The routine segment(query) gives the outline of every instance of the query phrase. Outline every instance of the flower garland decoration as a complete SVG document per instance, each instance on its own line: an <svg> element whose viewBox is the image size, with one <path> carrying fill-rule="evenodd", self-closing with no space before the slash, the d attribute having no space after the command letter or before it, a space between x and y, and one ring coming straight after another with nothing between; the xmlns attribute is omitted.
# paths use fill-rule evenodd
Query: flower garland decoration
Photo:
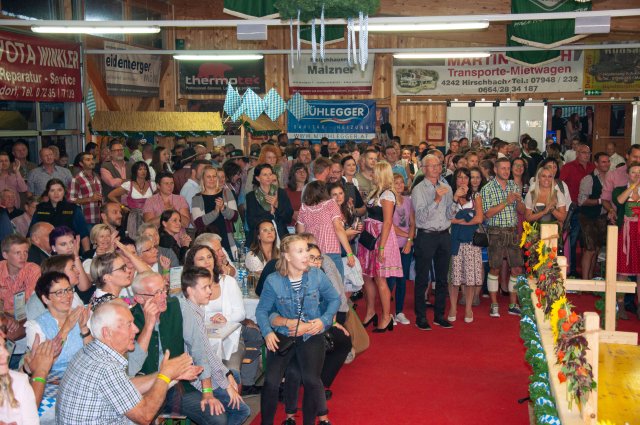
<svg viewBox="0 0 640 425"><path fill-rule="evenodd" d="M551 316L552 330L556 338L555 342L556 364L561 365L561 369L558 373L558 378L561 383L567 382L567 396L570 410L574 401L580 406L585 403L589 395L596 387L592 368L586 358L586 351L588 347L588 343L584 335L585 330L583 317L572 310L573 306L563 297L553 304Z"/></svg>
<svg viewBox="0 0 640 425"><path fill-rule="evenodd" d="M580 406L587 400L589 395L596 387L591 366L585 357L588 344L584 334L584 318L573 311L573 307L567 300L562 276L557 261L557 249L548 247L541 238L537 226L525 222L521 246L524 249L528 278L537 278L535 291L536 307L543 311L545 320L549 320L553 334L556 363L561 366L557 376L561 384L567 382L567 396L570 410L574 402ZM534 376L541 373L547 367L543 348L538 346L540 342L531 295L533 291L529 285L527 276L519 276L516 287L522 310L521 327L521 336L528 348L526 358L533 368ZM544 393L542 384L536 384L535 388L530 385L530 396L534 403L534 412L536 416L536 423L549 423L542 421L542 417L554 413L541 411L538 400ZM545 365L540 365L541 357L545 359ZM539 402L548 405L546 401Z"/></svg>
<svg viewBox="0 0 640 425"><path fill-rule="evenodd" d="M531 298L532 291L528 284L527 277L523 275L518 277L516 286L521 306L520 335L527 350L525 356L527 362L531 365L532 371L530 376L529 395L533 405L533 409L537 424L554 425L561 425L554 398L550 389L549 372L546 355L541 343L541 339L535 317L534 307Z"/></svg>

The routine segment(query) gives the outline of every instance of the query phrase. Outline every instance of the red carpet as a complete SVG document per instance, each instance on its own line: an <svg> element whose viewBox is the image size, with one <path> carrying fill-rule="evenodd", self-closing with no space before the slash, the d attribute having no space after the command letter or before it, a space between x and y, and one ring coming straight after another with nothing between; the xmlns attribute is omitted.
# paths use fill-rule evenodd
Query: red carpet
<svg viewBox="0 0 640 425"><path fill-rule="evenodd" d="M502 318L493 319L488 316L489 300L483 297L481 306L475 308L475 321L470 324L463 323L464 311L462 305L458 310L458 318L453 329L443 329L437 326L428 332L418 330L414 325L413 300L413 285L409 284L405 314L412 321L412 325L395 327L392 333L370 334L371 346L351 364L344 366L332 387L333 397L329 402L330 418L333 424L440 424L528 424L527 404L517 404L517 399L527 397L529 370L524 359L524 348L520 339L518 318L506 314L507 297L500 297ZM284 418L284 408L280 404L275 423L279 424ZM432 323L433 309L427 309L428 320ZM296 422L302 423L301 411ZM252 424L260 424L258 416ZM358 304L362 307L365 301L360 300Z"/></svg>
<svg viewBox="0 0 640 425"><path fill-rule="evenodd" d="M489 300L483 297L480 307L474 307L474 323L466 324L463 320L463 306L459 306L457 319L453 329L446 330L435 326L430 332L420 331L414 326L413 299L413 287L410 283L405 314L412 321L412 325L395 327L392 333L370 334L372 346L351 364L344 366L332 387L334 397L329 401L330 419L334 425L351 424L381 425L394 424L435 424L439 425L484 424L529 424L527 404L518 404L517 400L528 396L528 383L529 369L524 360L525 351L519 336L519 319L506 313L508 297L499 297L502 317L496 320L488 316ZM590 294L568 296L580 312L595 311L594 303L597 298ZM639 332L640 323L634 314L629 314L631 320L618 322L618 330ZM275 424L284 420L284 408L280 404ZM428 319L432 322L433 309L427 309ZM298 425L302 423L301 411L297 418ZM258 425L259 416L251 424ZM358 305L363 306L364 301L360 300Z"/></svg>

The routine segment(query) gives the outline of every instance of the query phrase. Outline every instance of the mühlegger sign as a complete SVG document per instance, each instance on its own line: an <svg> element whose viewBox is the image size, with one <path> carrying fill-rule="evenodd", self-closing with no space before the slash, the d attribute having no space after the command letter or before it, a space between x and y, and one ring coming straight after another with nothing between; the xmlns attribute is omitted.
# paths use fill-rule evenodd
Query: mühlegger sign
<svg viewBox="0 0 640 425"><path fill-rule="evenodd" d="M289 111L288 116L288 134L290 138L299 138L305 140L319 140L324 136L333 141L362 140L369 140L375 137L376 111L376 102L372 100L350 101L331 101L309 100L310 114L299 120Z"/></svg>
<svg viewBox="0 0 640 425"><path fill-rule="evenodd" d="M5 100L55 102L82 102L82 93L80 62L80 45L75 43L66 43L6 32L0 32L0 99Z"/></svg>
<svg viewBox="0 0 640 425"><path fill-rule="evenodd" d="M233 85L242 94L245 90L250 88L257 93L265 93L264 59L256 61L211 61L207 62L193 61L180 61L179 66L179 78L180 94L213 94L222 95L226 94L228 84Z"/></svg>

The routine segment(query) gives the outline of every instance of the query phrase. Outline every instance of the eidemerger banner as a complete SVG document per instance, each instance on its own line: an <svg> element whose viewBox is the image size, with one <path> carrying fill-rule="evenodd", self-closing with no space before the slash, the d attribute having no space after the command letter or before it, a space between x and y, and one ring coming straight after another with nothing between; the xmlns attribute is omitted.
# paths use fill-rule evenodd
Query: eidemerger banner
<svg viewBox="0 0 640 425"><path fill-rule="evenodd" d="M241 95L249 88L258 94L265 93L265 83L264 58L256 61L179 61L179 86L180 94L206 94L225 95L229 84L236 88Z"/></svg>
<svg viewBox="0 0 640 425"><path fill-rule="evenodd" d="M75 43L66 43L0 31L0 100L5 100L55 102L82 102L82 92L80 62L80 45Z"/></svg>
<svg viewBox="0 0 640 425"><path fill-rule="evenodd" d="M325 136L332 141L345 141L349 140L360 141L367 141L375 137L376 104L374 100L348 101L329 101L309 100L310 113L299 121L288 111L288 132L289 138L298 138L304 140L319 140Z"/></svg>
<svg viewBox="0 0 640 425"><path fill-rule="evenodd" d="M112 50L122 50L122 53L108 54L104 55L105 80L108 94L114 96L122 96L155 97L159 96L159 88L161 65L161 59L157 56L149 55L127 54L125 50L132 48L124 44L112 42L104 42L105 49Z"/></svg>
<svg viewBox="0 0 640 425"><path fill-rule="evenodd" d="M410 61L394 59L393 68L393 90L395 95L445 95L502 94L576 92L582 91L584 57L582 51L562 51L559 59L551 64L530 66L518 64L508 60L504 53L492 53L488 58L466 59L450 59L422 61Z"/></svg>
<svg viewBox="0 0 640 425"><path fill-rule="evenodd" d="M322 94L370 94L372 90L374 69L375 54L368 54L368 65L363 72L357 64L349 65L345 54L327 54L323 62L319 58L313 64L311 54L302 54L300 62L294 58L295 68L288 67L289 79L289 93L293 95L297 92L305 95Z"/></svg>

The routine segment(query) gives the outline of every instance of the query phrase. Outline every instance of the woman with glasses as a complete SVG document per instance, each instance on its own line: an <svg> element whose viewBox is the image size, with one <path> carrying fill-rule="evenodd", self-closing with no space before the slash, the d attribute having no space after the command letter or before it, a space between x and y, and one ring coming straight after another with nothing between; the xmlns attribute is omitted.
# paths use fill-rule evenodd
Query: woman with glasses
<svg viewBox="0 0 640 425"><path fill-rule="evenodd" d="M79 273L78 282L75 288L76 291L85 304L89 302L95 289L91 283L89 276L89 272L84 269L82 261L79 254L80 248L80 237L76 235L72 229L66 226L60 226L53 229L49 235L49 242L52 252L52 256L61 255L68 255L72 256L76 268Z"/></svg>
<svg viewBox="0 0 640 425"><path fill-rule="evenodd" d="M277 244L277 236L275 228L270 220L261 220L258 225L254 234L254 239L251 244L250 249L245 260L245 265L248 271L254 273L261 273L266 263L279 256L279 250Z"/></svg>
<svg viewBox="0 0 640 425"><path fill-rule="evenodd" d="M141 236L135 242L136 253L145 264L150 267L153 271L162 275L168 283L171 264L170 259L159 254L158 247L152 238L145 236Z"/></svg>
<svg viewBox="0 0 640 425"><path fill-rule="evenodd" d="M59 272L52 271L44 274L38 279L35 289L35 294L46 307L46 311L33 320L28 320L25 324L27 343L29 350L33 349L37 337L39 342L50 340L59 340L62 348L60 354L55 358L49 374L43 378L47 381L45 389L48 398L54 398L57 393L57 386L73 356L81 349L84 344L91 342L93 338L87 324L89 317L89 308L82 306L73 308L74 290L66 275ZM45 414L41 418L41 424L51 424L55 422L55 410L47 403Z"/></svg>
<svg viewBox="0 0 640 425"><path fill-rule="evenodd" d="M141 272L150 270L150 267L142 262L143 261L130 251L121 242L115 241L118 248L118 253L109 253L101 255L95 257L91 265L91 277L97 288L91 301L92 309L102 301L102 297L111 298L121 298L130 305L134 305L133 294L130 287L135 269L127 264L127 260L134 264L136 271Z"/></svg>
<svg viewBox="0 0 640 425"><path fill-rule="evenodd" d="M326 399L321 373L325 358L325 340L324 333L332 324L340 303L340 299L330 280L321 270L309 267L309 254L307 241L299 235L291 235L281 240L281 253L277 265L277 272L268 275L255 313L268 350L265 378L261 396L262 424L272 425L277 409L279 388L287 366L295 358L301 370L301 378L304 386L303 421L304 425L314 425L317 416L326 414ZM277 314L278 318L271 320L273 312Z"/></svg>
<svg viewBox="0 0 640 425"><path fill-rule="evenodd" d="M235 251L234 228L234 222L238 217L238 211L235 199L232 192L225 185L225 175L223 169L217 169L211 166L205 166L202 175L200 183L201 191L192 198L192 214L193 222L197 230L202 230L209 226L215 226L217 232L222 238L222 247L232 256L232 246Z"/></svg>
<svg viewBox="0 0 640 425"><path fill-rule="evenodd" d="M41 273L43 275L49 272L58 272L66 275L72 287L75 289L79 282L79 278L81 273L76 264L72 255L55 255L44 260L41 266ZM27 302L26 307L27 320L35 319L46 311L46 307L38 297L31 296ZM73 297L72 308L81 307L85 304L79 295L76 290ZM95 290L95 287L91 287Z"/></svg>
<svg viewBox="0 0 640 425"><path fill-rule="evenodd" d="M144 236L151 239L158 250L158 261L160 260L160 256L166 256L170 261L170 267L177 267L180 265L177 257L175 253L169 248L162 247L159 245L160 239L159 233L157 228L153 224L149 223L144 223L138 228L137 239Z"/></svg>

